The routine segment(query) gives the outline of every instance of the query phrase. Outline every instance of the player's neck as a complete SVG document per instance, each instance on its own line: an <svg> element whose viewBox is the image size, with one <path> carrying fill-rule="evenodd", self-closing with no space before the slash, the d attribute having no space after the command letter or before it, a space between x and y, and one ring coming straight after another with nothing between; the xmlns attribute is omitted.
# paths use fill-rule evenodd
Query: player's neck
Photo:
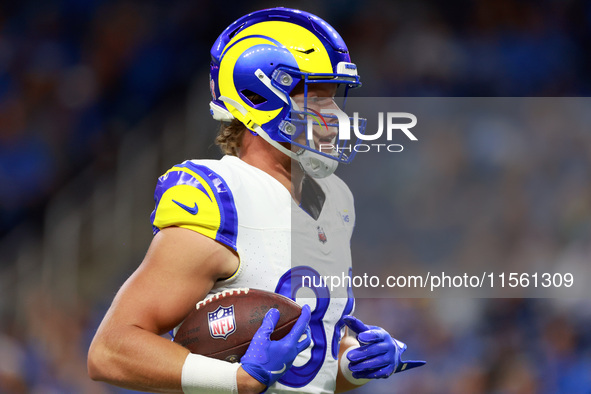
<svg viewBox="0 0 591 394"><path fill-rule="evenodd" d="M273 177L283 185L291 194L296 203L300 203L301 193L301 187L303 180L303 172L297 163L292 163L292 159L270 145L260 137L247 133L244 136L240 150L239 158L245 162L264 171Z"/></svg>

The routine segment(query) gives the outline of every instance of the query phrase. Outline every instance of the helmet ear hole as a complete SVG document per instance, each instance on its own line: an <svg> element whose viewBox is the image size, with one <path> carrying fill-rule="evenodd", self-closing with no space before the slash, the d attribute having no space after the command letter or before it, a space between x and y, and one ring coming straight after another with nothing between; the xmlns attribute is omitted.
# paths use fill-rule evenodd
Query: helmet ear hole
<svg viewBox="0 0 591 394"><path fill-rule="evenodd" d="M240 91L241 95L245 98L249 105L254 106L267 102L267 99L260 95L248 89L244 89Z"/></svg>

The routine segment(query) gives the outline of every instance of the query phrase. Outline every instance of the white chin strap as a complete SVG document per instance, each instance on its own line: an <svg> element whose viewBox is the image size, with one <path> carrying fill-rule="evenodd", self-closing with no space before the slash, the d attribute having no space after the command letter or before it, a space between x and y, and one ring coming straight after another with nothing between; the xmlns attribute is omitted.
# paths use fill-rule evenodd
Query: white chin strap
<svg viewBox="0 0 591 394"><path fill-rule="evenodd" d="M259 125L254 125L253 129L257 134L272 146L291 158L295 160L299 160L298 154L292 151L279 143L279 142L272 139L270 137Z"/></svg>
<svg viewBox="0 0 591 394"><path fill-rule="evenodd" d="M324 178L334 173L338 165L337 161L319 155L308 150L302 149L300 152L298 161L304 172L314 178Z"/></svg>

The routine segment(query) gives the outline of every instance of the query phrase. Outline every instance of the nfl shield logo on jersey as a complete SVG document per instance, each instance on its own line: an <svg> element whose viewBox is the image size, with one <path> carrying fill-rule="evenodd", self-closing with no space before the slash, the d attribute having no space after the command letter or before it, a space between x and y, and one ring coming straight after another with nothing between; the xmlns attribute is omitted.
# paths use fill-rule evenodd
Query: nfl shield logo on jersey
<svg viewBox="0 0 591 394"><path fill-rule="evenodd" d="M232 305L228 307L219 306L216 310L212 312L208 312L208 315L210 335L214 338L221 338L226 339L230 335L236 331L236 326L234 310L234 306Z"/></svg>
<svg viewBox="0 0 591 394"><path fill-rule="evenodd" d="M327 242L327 238L325 233L322 227L318 226L317 225L318 234L318 238L321 243L324 244Z"/></svg>

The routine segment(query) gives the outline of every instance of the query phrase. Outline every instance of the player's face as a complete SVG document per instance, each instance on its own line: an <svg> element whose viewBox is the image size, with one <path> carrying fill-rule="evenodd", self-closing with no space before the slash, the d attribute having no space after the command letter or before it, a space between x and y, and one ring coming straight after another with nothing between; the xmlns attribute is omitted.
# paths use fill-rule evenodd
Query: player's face
<svg viewBox="0 0 591 394"><path fill-rule="evenodd" d="M292 93L292 97L301 110L305 110L310 113L320 113L324 109L339 109L338 105L334 101L337 90L337 84L331 83L317 83L308 85L307 100L305 98L303 86L296 87ZM313 142L315 147L320 150L327 153L331 153L338 131L338 124L330 119L326 119L328 127L323 124L316 124L319 122L314 122L313 129ZM306 133L303 133L295 140L300 143L305 144Z"/></svg>

